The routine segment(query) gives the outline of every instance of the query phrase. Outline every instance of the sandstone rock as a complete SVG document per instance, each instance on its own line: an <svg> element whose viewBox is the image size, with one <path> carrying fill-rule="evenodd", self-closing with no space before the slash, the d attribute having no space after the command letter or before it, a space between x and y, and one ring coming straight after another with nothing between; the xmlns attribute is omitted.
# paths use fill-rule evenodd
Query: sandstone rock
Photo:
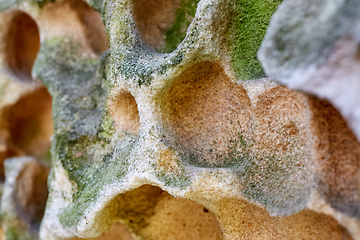
<svg viewBox="0 0 360 240"><path fill-rule="evenodd" d="M41 165L34 159L30 157L22 157L18 158L11 158L6 161L5 166L6 180L3 189L1 201L1 223L5 233L6 239L38 239L38 231L44 212L48 193L47 184L47 180L49 169Z"/></svg>
<svg viewBox="0 0 360 240"><path fill-rule="evenodd" d="M33 169L42 168L36 160L22 159L7 160L1 211L4 216L2 225L8 240L10 226L19 226L15 233L45 240L66 239L225 239L360 239L359 211L360 195L360 144L342 116L329 102L304 93L291 90L267 78L256 55L269 20L281 1L271 0L234 1L226 0L154 0L82 1L78 0L48 1L23 1L3 6L0 31L4 44L1 49L4 89L14 89L15 96L4 91L1 95L0 113L4 112L0 126L4 152L11 152L2 158L17 155L28 155L40 158L48 146L52 134L51 152L52 160L46 209L40 204L45 212L40 225L32 226L27 219L33 216L32 208L14 209L10 198L16 194L21 205L33 196L32 183L37 179ZM37 128L31 132L25 127L28 122ZM29 188L24 187L21 178L28 179ZM48 118L51 107L53 122ZM39 44L39 48L33 48L35 42Z"/></svg>
<svg viewBox="0 0 360 240"><path fill-rule="evenodd" d="M329 100L342 114L356 135L360 140L360 128L358 123L360 119L360 112L359 108L360 98L358 94L360 89L359 78L360 74L358 65L359 59L359 51L358 44L360 40L359 32L360 24L360 2L355 0L345 1L332 0L328 1L319 0L311 1L285 0L274 15L268 29L259 53L259 57L267 74L274 79L284 84L292 89L301 90Z"/></svg>

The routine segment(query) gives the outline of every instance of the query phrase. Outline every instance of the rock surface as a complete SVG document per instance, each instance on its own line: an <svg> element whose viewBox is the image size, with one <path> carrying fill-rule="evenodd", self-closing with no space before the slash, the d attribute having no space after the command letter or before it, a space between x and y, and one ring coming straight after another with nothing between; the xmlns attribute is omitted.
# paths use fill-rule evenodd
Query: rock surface
<svg viewBox="0 0 360 240"><path fill-rule="evenodd" d="M0 47L0 170L6 166L2 176L1 224L5 239L40 239L44 240L79 239L142 239L147 240L190 239L360 239L360 144L357 138L356 121L351 120L336 99L352 100L344 97L349 88L349 96L355 96L357 88L347 85L323 100L303 92L297 92L279 84L275 80L291 85L294 72L322 61L324 69L330 66L325 64L331 57L330 47L323 40L335 41L343 32L341 24L357 22L356 14L345 16L358 3L349 1L320 1L300 3L296 0L285 0L274 15L259 53L265 72L256 56L271 17L281 0L231 0L133 0L83 1L79 0L43 1L24 0L0 5L0 37L3 43ZM322 16L331 26L310 34L300 34L309 21ZM338 65L333 65L334 70L355 79L356 65L351 59L344 57L344 64L353 70L347 73ZM354 47L351 38L345 38L338 50L348 56ZM314 49L300 50L294 45L304 40L314 45ZM51 146L51 168L46 189L46 182L50 142ZM282 34L289 27L294 32ZM288 17L291 11L295 11L294 18ZM317 88L312 87L310 93L316 93ZM320 79L322 72L313 73ZM300 80L306 83L308 75Z"/></svg>
<svg viewBox="0 0 360 240"><path fill-rule="evenodd" d="M359 78L360 74L359 61L360 2L356 0L339 1L335 0L319 0L313 1L285 0L273 17L259 53L259 57L267 74L278 81L292 89L301 90L329 100L340 112L354 132L358 139L360 139L360 98L357 94L360 90Z"/></svg>

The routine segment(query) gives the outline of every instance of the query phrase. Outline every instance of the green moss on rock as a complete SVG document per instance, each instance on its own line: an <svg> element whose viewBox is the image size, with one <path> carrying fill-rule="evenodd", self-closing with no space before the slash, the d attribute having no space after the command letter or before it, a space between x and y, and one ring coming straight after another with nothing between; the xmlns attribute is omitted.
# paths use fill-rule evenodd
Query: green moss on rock
<svg viewBox="0 0 360 240"><path fill-rule="evenodd" d="M175 14L174 24L173 25L170 29L165 32L166 38L165 46L162 52L168 53L171 52L177 48L177 47L182 41L185 38L187 29L194 17L196 12L197 5L200 0L181 0L180 5Z"/></svg>
<svg viewBox="0 0 360 240"><path fill-rule="evenodd" d="M257 58L257 53L259 49L266 32L267 27L273 14L282 0L236 0L232 7L232 17L230 24L228 43L230 47L232 59L233 59L232 66L238 78L243 81L254 79L262 78L266 76L260 62Z"/></svg>
<svg viewBox="0 0 360 240"><path fill-rule="evenodd" d="M129 160L129 156L134 138L132 135L126 135L122 140L128 143L120 142L115 145L108 142L108 133L100 132L94 137L84 136L75 140L69 141L66 136L58 136L55 142L56 150L62 164L67 172L69 179L77 184L77 191L73 197L75 201L71 207L66 209L59 217L61 222L64 226L71 226L75 224L82 218L83 214L82 210L86 209L95 203L97 198L101 197L101 191L105 186L117 181L121 181L129 171L128 167L130 166Z"/></svg>
<svg viewBox="0 0 360 240"><path fill-rule="evenodd" d="M38 238L38 234L30 230L26 230L21 228L21 223L14 223L14 226L8 227L7 228L5 231L5 239L8 240L37 240Z"/></svg>

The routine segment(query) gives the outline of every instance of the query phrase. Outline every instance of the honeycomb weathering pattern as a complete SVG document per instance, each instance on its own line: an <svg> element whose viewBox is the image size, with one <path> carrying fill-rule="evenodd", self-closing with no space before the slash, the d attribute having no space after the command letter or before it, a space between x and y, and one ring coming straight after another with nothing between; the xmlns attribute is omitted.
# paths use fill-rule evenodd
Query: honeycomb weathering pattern
<svg viewBox="0 0 360 240"><path fill-rule="evenodd" d="M25 0L0 4L0 36L1 40L0 107L1 215L2 239L143 239L150 240L175 239L360 239L360 144L357 139L356 110L350 119L344 101L356 101L357 53L355 45L356 35L347 24L347 30L338 29L346 23L359 25L356 1L305 1L294 18L289 17L288 11L300 6L298 0L285 0L275 14L259 53L265 72L276 80L294 87L290 73L295 72L298 81L304 71L304 82L312 76L318 81L329 78L336 88L330 90L337 96L325 94L326 100L290 89L265 76L256 55L270 19L280 0L233 1L229 0L122 0L94 1L90 0L36 1ZM329 24L314 35L306 34L308 21ZM295 47L298 41L300 46L312 41L317 51L300 51ZM337 85L348 68L350 85ZM322 83L311 88L305 85L299 89L315 94ZM47 152L51 141L51 171ZM328 39L324 34L336 30ZM49 173L48 191L45 178Z"/></svg>

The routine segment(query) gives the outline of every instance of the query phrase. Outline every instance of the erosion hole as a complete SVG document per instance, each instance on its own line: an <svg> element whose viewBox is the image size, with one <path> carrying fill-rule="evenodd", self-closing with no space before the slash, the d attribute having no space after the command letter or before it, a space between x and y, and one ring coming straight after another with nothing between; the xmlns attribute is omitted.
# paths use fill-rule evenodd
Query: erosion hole
<svg viewBox="0 0 360 240"><path fill-rule="evenodd" d="M49 168L41 165L34 161L26 164L17 179L16 194L16 200L18 207L18 213L23 214L22 217L24 219L32 225L32 227L39 228L40 223L44 214L47 199L48 195L47 180L49 172Z"/></svg>
<svg viewBox="0 0 360 240"><path fill-rule="evenodd" d="M26 155L39 157L49 149L50 145L50 138L53 134L52 109L52 98L45 87L41 87L28 95L23 97L10 108L7 121L11 136L12 142L18 147L24 151Z"/></svg>
<svg viewBox="0 0 360 240"><path fill-rule="evenodd" d="M94 239L99 240L133 240L133 238L131 234L126 226L118 222L112 226L110 230L102 234L101 236Z"/></svg>
<svg viewBox="0 0 360 240"><path fill-rule="evenodd" d="M215 203L213 210L218 217L220 224L224 227L223 231L226 239L252 239L256 240L265 239L319 239L323 240L328 239L352 239L349 234L335 219L330 216L305 209L299 212L289 216L272 216L263 208L255 204L242 200L228 198L221 200Z"/></svg>
<svg viewBox="0 0 360 240"><path fill-rule="evenodd" d="M101 15L84 1L80 0L66 0L64 1L56 2L51 4L47 4L44 8L44 12L41 17L42 28L46 34L46 38L53 38L67 36L79 41L84 49L97 56L101 55L105 51L109 48L107 35L102 20Z"/></svg>
<svg viewBox="0 0 360 240"><path fill-rule="evenodd" d="M210 210L204 211L204 206L191 200L176 198L157 187L146 185L139 188L121 195L112 201L113 206L119 206L115 217L119 219L127 225L133 233L143 239L164 240L183 239L192 240L218 240L223 239L220 227L215 216Z"/></svg>
<svg viewBox="0 0 360 240"><path fill-rule="evenodd" d="M13 15L8 26L8 31L6 36L5 51L5 56L4 63L9 73L16 77L19 80L25 82L31 82L32 80L31 73L33 65L40 47L40 40L39 33L37 25L33 19L27 14L18 10L11 14Z"/></svg>
<svg viewBox="0 0 360 240"><path fill-rule="evenodd" d="M84 33L87 40L90 46L96 55L100 55L109 48L107 35L106 34L105 27L102 20L100 13L96 11L91 7L84 1L74 1L73 7L77 10L80 22L84 27Z"/></svg>
<svg viewBox="0 0 360 240"><path fill-rule="evenodd" d="M313 114L313 126L318 137L318 141L313 145L317 153L315 165L315 169L319 185L319 192L334 208L351 216L360 217L360 183L359 179L360 173L360 144L356 137L337 109L331 105L327 100L320 100L315 97L311 97L309 103Z"/></svg>
<svg viewBox="0 0 360 240"><path fill-rule="evenodd" d="M22 155L22 151L11 144L5 143L3 139L4 144L0 145L0 183L4 183L5 179L4 165L4 161L5 159L17 156L21 156Z"/></svg>
<svg viewBox="0 0 360 240"><path fill-rule="evenodd" d="M249 82L244 84L251 102L251 114L252 136L253 144L249 156L242 159L241 163L244 168L239 168L239 172L243 180L244 186L242 190L245 196L262 204L272 211L279 215L292 213L301 210L304 206L311 191L312 181L312 172L308 162L310 155L311 135L309 133L307 122L309 118L309 112L307 108L307 98L303 94L290 90L283 86L275 85L270 80Z"/></svg>
<svg viewBox="0 0 360 240"><path fill-rule="evenodd" d="M230 80L220 65L212 62L202 62L191 67L181 74L164 96L164 104L165 122L168 122L171 129L175 130L178 139L182 146L189 152L197 157L200 162L204 162L208 164L216 164L223 161L223 156L231 152L237 147L240 140L245 144L250 114L250 104L246 93L242 86Z"/></svg>
<svg viewBox="0 0 360 240"><path fill-rule="evenodd" d="M187 29L195 15L197 4L200 0L133 0L133 15L138 33L140 34L142 40L146 47L152 51L171 53L182 41L185 38Z"/></svg>
<svg viewBox="0 0 360 240"><path fill-rule="evenodd" d="M122 90L119 91L113 90L109 98L108 103L109 111L111 116L115 123L115 129L118 131L125 131L131 134L139 134L139 128L140 124L138 108L135 99L129 92Z"/></svg>
<svg viewBox="0 0 360 240"><path fill-rule="evenodd" d="M305 130L301 123L306 122L307 118L305 107L305 99L302 94L292 91L282 86L265 89L260 95L253 97L252 101L253 117L257 127L254 131L254 138L257 143L256 151L261 151L263 155L270 155L276 150L278 157L287 155L290 152L295 152L297 145L301 144L305 147L306 143L306 135Z"/></svg>
<svg viewBox="0 0 360 240"><path fill-rule="evenodd" d="M0 146L0 180L3 181L5 180L3 165L4 160L11 157L24 155L33 156L43 160L48 166L51 158L49 148L50 150L51 141L50 139L53 134L52 107L52 98L45 87L39 87L28 94L24 95L14 104L0 110L1 114L0 123L0 138L3 142Z"/></svg>

